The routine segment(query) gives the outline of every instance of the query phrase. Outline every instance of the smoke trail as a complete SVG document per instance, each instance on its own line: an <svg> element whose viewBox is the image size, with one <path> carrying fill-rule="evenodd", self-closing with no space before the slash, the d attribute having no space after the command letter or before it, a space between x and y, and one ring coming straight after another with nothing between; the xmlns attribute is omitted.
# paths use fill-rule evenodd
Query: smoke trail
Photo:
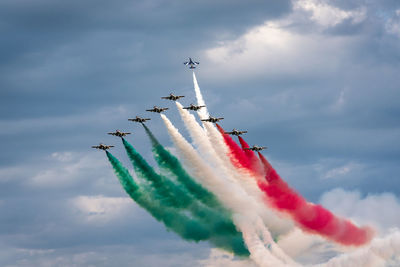
<svg viewBox="0 0 400 267"><path fill-rule="evenodd" d="M201 220L218 228L218 233L236 236L240 236L231 220L229 213L225 210L223 212L210 209L206 206L202 205L189 195L183 189L167 178L156 173L154 170L128 142L124 139L122 139L124 145L137 173L145 179L151 181L156 192L159 196L158 199L166 206L170 205L176 208L187 209L195 216Z"/></svg>
<svg viewBox="0 0 400 267"><path fill-rule="evenodd" d="M233 219L235 223L242 232L246 243L252 257L258 264L263 265L269 262L283 262L277 266L281 266L285 263L292 263L289 257L277 258L269 252L260 238L257 232L268 231L261 222L263 229L257 229L261 225L256 223L260 220L256 212L254 212L252 207L254 203L243 190L241 187L234 183L226 182L226 180L214 174L214 172L203 160L172 124L164 114L160 114L174 143L185 162L191 169L199 180L204 185L210 190L214 192L223 204L233 211ZM275 242L270 238L264 241L270 244ZM237 219L239 218L246 218L244 219ZM250 225L253 227L246 227ZM278 246L276 249L279 250Z"/></svg>
<svg viewBox="0 0 400 267"><path fill-rule="evenodd" d="M181 208L183 207L187 207L188 203L192 202L192 200L184 191L184 190L165 177L158 174L153 169L133 147L123 137L122 140L123 144L136 172L140 178L144 179L150 182L152 186L156 191L159 200L165 202L166 205L170 205ZM176 198L177 194L181 197Z"/></svg>
<svg viewBox="0 0 400 267"><path fill-rule="evenodd" d="M233 164L238 168L244 168L251 172L254 170L251 167L251 163L244 150L238 146L236 142L227 134L225 134L225 132L223 128L218 124L216 124L217 127L219 131L223 137L226 145L227 145L229 149L228 154Z"/></svg>
<svg viewBox="0 0 400 267"><path fill-rule="evenodd" d="M168 207L162 207L158 201L151 200L148 192L146 192L136 184L126 168L110 153L106 151L107 156L122 186L128 195L143 208L147 210L153 217L159 221L162 221L167 228L172 230L187 240L192 240L197 242L202 240L206 240L210 238L210 231L201 224L194 220L189 219L187 216L181 214L175 210Z"/></svg>
<svg viewBox="0 0 400 267"><path fill-rule="evenodd" d="M110 153L107 151L107 156L121 184L129 196L142 207L146 209L151 215L159 221L162 221L166 227L172 230L185 239L196 241L208 240L216 246L232 252L239 256L248 256L249 253L245 246L241 235L235 230L233 225L233 229L226 229L225 221L214 221L214 224L204 224L181 213L178 209L172 208L154 199L155 195L150 192L145 192L146 189L141 188L136 184L126 168ZM210 214L202 214L206 216Z"/></svg>
<svg viewBox="0 0 400 267"><path fill-rule="evenodd" d="M303 230L321 235L331 240L344 245L349 245L358 246L363 245L369 242L373 236L372 231L369 227L358 227L348 220L336 217L334 214L324 208L320 205L316 205L308 202L296 192L285 182L281 178L261 153L257 153L265 167L266 176L265 177L266 181L260 181L259 186L263 192L267 194L275 208L281 211L287 212L293 219Z"/></svg>
<svg viewBox="0 0 400 267"><path fill-rule="evenodd" d="M205 104L204 100L199 87L195 74L194 70L193 72L193 80L195 92L197 100L197 105L202 105L206 106L202 108L197 111L201 119L205 119L205 118L209 117L209 113L206 105Z"/></svg>
<svg viewBox="0 0 400 267"><path fill-rule="evenodd" d="M177 158L173 155L161 145L146 125L142 124L152 143L153 148L153 152L156 161L160 167L166 170L175 175L175 176L180 183L184 185L187 190L198 200L202 202L206 205L210 207L215 208L222 210L223 208L213 194L208 191L202 186L195 181L184 169Z"/></svg>
<svg viewBox="0 0 400 267"><path fill-rule="evenodd" d="M244 152L250 162L252 170L259 175L263 175L263 168L260 162L260 161L252 150L246 149L244 148L249 148L249 146L242 137L238 136L239 141Z"/></svg>

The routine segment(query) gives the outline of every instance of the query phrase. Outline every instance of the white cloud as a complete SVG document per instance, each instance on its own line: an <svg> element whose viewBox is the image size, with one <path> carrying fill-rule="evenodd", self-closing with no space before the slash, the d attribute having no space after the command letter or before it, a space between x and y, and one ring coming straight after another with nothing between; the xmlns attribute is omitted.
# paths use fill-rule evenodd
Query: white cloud
<svg viewBox="0 0 400 267"><path fill-rule="evenodd" d="M322 178L326 178L327 179L332 178L336 178L340 177L345 176L356 170L358 171L364 167L360 164L353 162L351 162L339 167L338 167L328 170Z"/></svg>
<svg viewBox="0 0 400 267"><path fill-rule="evenodd" d="M222 42L218 46L208 49L204 53L211 63L205 71L207 76L221 79L227 77L231 78L249 76L270 76L279 77L287 75L295 76L306 75L322 75L331 73L337 71L344 62L350 57L351 47L357 43L359 37L353 36L323 35L317 32L307 32L299 33L291 31L287 21L270 21L253 28L246 33L235 40Z"/></svg>
<svg viewBox="0 0 400 267"><path fill-rule="evenodd" d="M392 228L396 227L400 228L400 201L393 193L370 194L365 197L362 197L361 193L357 191L348 191L338 188L325 193L322 195L320 203L332 211L336 214L352 219L360 224L371 224L381 233L386 233Z"/></svg>
<svg viewBox="0 0 400 267"><path fill-rule="evenodd" d="M130 198L126 197L107 197L100 195L96 196L79 196L74 198L70 200L71 207L88 223L102 224L123 216L135 206Z"/></svg>
<svg viewBox="0 0 400 267"><path fill-rule="evenodd" d="M223 267L227 266L232 267L251 267L256 266L254 262L250 260L243 260L235 258L232 254L216 248L214 248L210 250L210 254L208 259L203 259L198 261L200 266L209 267Z"/></svg>
<svg viewBox="0 0 400 267"><path fill-rule="evenodd" d="M328 4L328 1L320 0L300 0L298 1L294 1L294 9L307 11L311 13L310 19L324 27L332 27L337 25L341 23L346 20L350 20L354 24L362 22L366 17L366 8L360 8L350 11L346 11Z"/></svg>
<svg viewBox="0 0 400 267"><path fill-rule="evenodd" d="M84 180L94 176L96 173L101 178L106 173L111 174L111 170L107 164L104 156L97 153L86 154L73 152L55 152L51 154L50 158L43 160L44 166L48 166L48 168L39 171L30 178L30 184L34 186L47 187L60 187L73 184L80 180ZM108 172L104 169L108 168Z"/></svg>
<svg viewBox="0 0 400 267"><path fill-rule="evenodd" d="M400 9L397 9L394 16L391 18L387 20L385 27L387 32L389 33L397 36L400 37Z"/></svg>

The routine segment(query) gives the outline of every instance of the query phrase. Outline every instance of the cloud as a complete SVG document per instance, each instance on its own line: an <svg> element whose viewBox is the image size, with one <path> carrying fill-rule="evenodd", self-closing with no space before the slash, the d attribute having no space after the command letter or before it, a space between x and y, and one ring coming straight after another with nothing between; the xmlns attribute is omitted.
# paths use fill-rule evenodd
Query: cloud
<svg viewBox="0 0 400 267"><path fill-rule="evenodd" d="M283 77L281 76L297 76L311 75L316 76L337 71L340 65L346 61L349 56L349 49L356 44L360 39L356 36L323 35L318 32L297 32L292 30L290 26L293 22L285 20L279 20L277 21L268 21L261 25L251 29L246 33L235 40L222 42L215 47L205 50L204 53L210 63L207 66L207 76L211 76L216 80L218 74L223 73L227 74L234 79L237 77L256 77L262 75ZM225 75L220 78L227 77Z"/></svg>
<svg viewBox="0 0 400 267"><path fill-rule="evenodd" d="M214 248L210 250L210 254L208 258L206 259L199 260L198 263L200 266L209 267L223 267L227 266L232 267L254 267L256 266L254 262L250 260L243 260L235 258L232 254L226 252L219 249Z"/></svg>
<svg viewBox="0 0 400 267"><path fill-rule="evenodd" d="M333 178L335 178L343 176L348 176L355 170L359 171L364 167L360 164L352 162L351 162L339 167L335 168L328 171L326 173L322 178L328 179Z"/></svg>
<svg viewBox="0 0 400 267"><path fill-rule="evenodd" d="M398 37L400 37L400 9L397 9L394 15L386 21L386 23L385 27L388 33L392 34Z"/></svg>
<svg viewBox="0 0 400 267"><path fill-rule="evenodd" d="M102 157L86 154L67 152L53 152L50 158L45 161L49 167L34 174L30 180L31 185L43 187L63 187L75 184L83 180L87 180L87 177L92 176L88 174L99 173L97 169L104 169L107 167L107 163Z"/></svg>
<svg viewBox="0 0 400 267"><path fill-rule="evenodd" d="M354 24L362 22L366 17L366 8L360 8L350 11L343 10L337 7L328 4L331 1L321 0L299 0L294 2L294 10L298 9L307 11L311 13L310 19L314 21L320 25L324 27L332 27L337 25L341 23L346 20L350 20Z"/></svg>
<svg viewBox="0 0 400 267"><path fill-rule="evenodd" d="M358 191L347 191L340 188L336 188L323 194L321 197L320 203L335 213L345 217L350 218L360 224L371 224L382 234L387 234L390 230L390 229L395 227L400 228L400 201L393 193L371 194L364 196Z"/></svg>
<svg viewBox="0 0 400 267"><path fill-rule="evenodd" d="M80 196L70 199L71 207L72 209L77 211L81 218L85 221L90 224L103 224L107 223L112 220L115 220L124 216L128 210L130 211L133 204L131 199L127 197L107 197L100 195L96 196Z"/></svg>

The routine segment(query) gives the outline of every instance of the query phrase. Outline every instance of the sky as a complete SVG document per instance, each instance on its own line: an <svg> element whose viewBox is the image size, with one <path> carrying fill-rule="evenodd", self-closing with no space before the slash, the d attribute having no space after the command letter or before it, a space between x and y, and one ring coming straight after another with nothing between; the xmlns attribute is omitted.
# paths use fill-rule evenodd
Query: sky
<svg viewBox="0 0 400 267"><path fill-rule="evenodd" d="M112 153L128 166L128 160L118 139L105 133L118 129L133 132L127 139L152 163L150 143L141 127L126 120L137 115L152 116L149 126L163 145L172 148L172 143L159 116L145 113L145 109L157 105L170 107L169 117L188 138L174 105L159 98L172 92L185 95L184 104L196 103L191 72L182 63L190 56L200 62L196 75L211 115L226 117L221 124L226 129L238 128L250 132L245 136L248 143L269 146L265 154L286 181L309 200L322 204L336 213L360 223L369 222L383 234L393 227L400 227L400 141L400 2L396 0L318 0L218 1L136 0L98 1L2 0L0 4L0 141L3 152L0 157L0 266L212 266L220 253L206 243L188 243L166 229L126 196L103 152L89 148L101 142L116 145Z"/></svg>

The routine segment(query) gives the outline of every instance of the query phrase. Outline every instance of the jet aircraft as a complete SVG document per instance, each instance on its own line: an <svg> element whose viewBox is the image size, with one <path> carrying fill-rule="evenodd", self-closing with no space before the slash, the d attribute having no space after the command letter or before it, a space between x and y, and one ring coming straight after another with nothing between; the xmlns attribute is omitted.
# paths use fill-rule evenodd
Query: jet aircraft
<svg viewBox="0 0 400 267"><path fill-rule="evenodd" d="M267 147L260 147L256 145L252 145L254 146L247 148L243 148L246 150L247 150L258 151L256 152L263 150L263 149L267 149Z"/></svg>
<svg viewBox="0 0 400 267"><path fill-rule="evenodd" d="M142 118L138 116L137 116L133 119L127 119L130 121L142 123L144 123L148 120L150 120L150 118Z"/></svg>
<svg viewBox="0 0 400 267"><path fill-rule="evenodd" d="M98 149L106 151L106 150L111 148L115 146L110 145L106 145L101 143L97 146L92 146L92 148Z"/></svg>
<svg viewBox="0 0 400 267"><path fill-rule="evenodd" d="M185 97L183 96L175 96L174 94L170 93L170 95L165 97L160 97L163 99L165 99L175 101L179 99Z"/></svg>
<svg viewBox="0 0 400 267"><path fill-rule="evenodd" d="M225 134L234 135L238 136L242 134L247 133L247 131L240 131L236 129L234 129L230 132L225 132Z"/></svg>
<svg viewBox="0 0 400 267"><path fill-rule="evenodd" d="M168 108L162 108L155 106L154 105L153 109L149 109L145 111L160 113L166 110L168 110Z"/></svg>
<svg viewBox="0 0 400 267"><path fill-rule="evenodd" d="M186 65L191 67L189 68L191 69L195 69L196 67L194 66L199 65L199 62L197 62L193 61L189 56L189 61L183 63Z"/></svg>
<svg viewBox="0 0 400 267"><path fill-rule="evenodd" d="M189 104L191 105L188 107L184 107L183 109L193 110L196 111L203 107L205 107L204 105L200 106L200 105Z"/></svg>
<svg viewBox="0 0 400 267"><path fill-rule="evenodd" d="M201 121L203 121L215 123L225 118L216 118L211 116L207 119L201 119Z"/></svg>
<svg viewBox="0 0 400 267"><path fill-rule="evenodd" d="M115 131L117 132L111 132L107 134L120 137L123 137L129 134L132 134L129 132L122 132L118 130Z"/></svg>

